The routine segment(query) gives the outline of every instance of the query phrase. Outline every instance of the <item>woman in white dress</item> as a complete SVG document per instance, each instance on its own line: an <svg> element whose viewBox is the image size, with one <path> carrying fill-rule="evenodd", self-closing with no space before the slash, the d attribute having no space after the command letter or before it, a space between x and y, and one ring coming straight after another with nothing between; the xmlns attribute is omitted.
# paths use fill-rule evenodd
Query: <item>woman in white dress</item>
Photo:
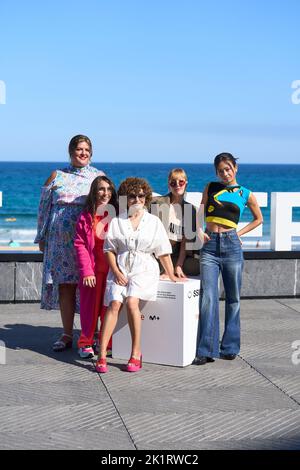
<svg viewBox="0 0 300 470"><path fill-rule="evenodd" d="M131 356L126 367L127 372L136 372L142 368L141 342L141 313L139 307L140 300L149 301L155 301L159 279L159 267L155 256L159 259L170 279L176 283L179 279L174 274L174 269L170 256L172 248L163 224L157 216L150 214L147 210L150 204L152 196L152 191L147 181L141 178L128 178L120 184L118 192L120 209L119 216L112 219L104 244L104 248L110 268L107 279L105 303L108 307L104 322L101 341L101 346L96 366L96 370L101 373L107 372L106 351L108 342L115 328L122 305L126 302L128 320L132 341Z"/></svg>

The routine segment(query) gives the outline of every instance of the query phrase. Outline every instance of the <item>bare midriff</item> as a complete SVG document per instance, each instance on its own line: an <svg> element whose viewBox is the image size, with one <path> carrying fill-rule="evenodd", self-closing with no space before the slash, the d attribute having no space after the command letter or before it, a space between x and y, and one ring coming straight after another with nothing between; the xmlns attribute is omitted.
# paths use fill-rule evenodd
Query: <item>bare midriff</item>
<svg viewBox="0 0 300 470"><path fill-rule="evenodd" d="M206 229L211 232L220 233L229 231L234 229L231 227L229 227L224 225L218 224L211 222L207 222L206 225Z"/></svg>

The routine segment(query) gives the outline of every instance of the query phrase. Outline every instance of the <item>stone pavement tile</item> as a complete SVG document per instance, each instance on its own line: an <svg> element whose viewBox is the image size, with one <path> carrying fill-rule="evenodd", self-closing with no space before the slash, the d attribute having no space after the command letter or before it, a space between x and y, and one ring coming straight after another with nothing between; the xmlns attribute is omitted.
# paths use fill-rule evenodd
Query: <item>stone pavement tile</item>
<svg viewBox="0 0 300 470"><path fill-rule="evenodd" d="M73 349L68 349L62 352L55 353L52 349L52 343L48 344L43 343L40 346L36 341L28 346L16 347L14 350L6 345L6 364L9 365L47 364L51 365L60 364L69 364L89 370L93 369L93 364L91 359L81 359L78 353L77 347L73 346Z"/></svg>
<svg viewBox="0 0 300 470"><path fill-rule="evenodd" d="M1 401L2 405L16 406L21 405L31 405L33 402L35 405L48 404L63 405L76 403L77 404L88 402L89 403L106 403L109 399L106 389L99 379L88 381L78 381L75 376L72 381L68 380L47 382L24 382L2 383L0 387Z"/></svg>
<svg viewBox="0 0 300 470"><path fill-rule="evenodd" d="M32 318L35 318L36 322L47 323L49 320L54 319L59 323L61 322L60 311L58 310L44 310L40 308L40 302L21 302L17 303L6 303L0 304L0 319L2 314L6 314L10 318L14 316L23 316L23 318L26 316L32 316ZM75 318L78 317L79 319L79 314L75 314Z"/></svg>
<svg viewBox="0 0 300 470"><path fill-rule="evenodd" d="M187 412L198 412L204 410L234 411L241 410L251 411L282 408L280 409L292 409L296 410L299 408L297 404L275 387L270 386L268 389L256 387L231 387L203 389L199 386L196 390L192 391L188 390L179 392L170 390L153 390L150 392L131 391L124 401L123 392L109 390L113 400L121 414L129 413L133 410L138 413L144 411L150 413L154 411L161 413L169 409L176 413Z"/></svg>
<svg viewBox="0 0 300 470"><path fill-rule="evenodd" d="M185 449L188 445L194 448L200 448L208 442L222 442L227 441L230 446L239 441L247 442L253 439L262 442L266 440L270 441L290 440L290 443L300 442L300 411L277 409L279 410L267 410L263 412L249 412L245 411L235 412L226 412L180 413L135 413L122 415L126 426L138 448L142 448L141 444L158 448L166 448L165 444L170 443L171 448L180 448ZM159 447L158 443L164 443L164 447Z"/></svg>
<svg viewBox="0 0 300 470"><path fill-rule="evenodd" d="M252 319L256 322L261 319L267 319L271 321L273 318L275 322L280 317L285 317L292 318L297 316L297 312L300 305L300 299L252 299L250 300L241 300L241 314L242 322L244 318L245 319ZM293 305L289 305L289 300L295 300L295 303ZM221 306L221 311L224 311L224 301L220 304Z"/></svg>
<svg viewBox="0 0 300 470"><path fill-rule="evenodd" d="M1 450L8 450L12 449L17 450L81 450L135 450L135 448L128 434L124 429L102 430L85 429L84 431L74 429L74 430L61 431L58 425L57 431L50 433L44 430L42 433L34 432L15 433L9 432L6 433L0 432Z"/></svg>
<svg viewBox="0 0 300 470"><path fill-rule="evenodd" d="M60 364L72 364L82 368L86 366L87 370L91 370L91 366L92 364L91 360L81 359L75 350L67 350L63 352L57 353L53 352L48 346L43 348L39 347L37 348L36 342L35 345L30 347L30 350L25 347L13 349L6 347L6 365L12 365L47 364L51 365ZM36 350L33 349L36 347Z"/></svg>
<svg viewBox="0 0 300 470"><path fill-rule="evenodd" d="M263 299L258 298L254 299L241 299L241 313L250 318L253 314L257 320L259 315L263 312L264 315L269 314L277 313L277 315L280 311L284 311L286 310L283 305L279 304L276 299L272 298L268 299ZM225 303L224 301L220 303L221 308L224 308Z"/></svg>
<svg viewBox="0 0 300 470"><path fill-rule="evenodd" d="M143 370L137 374L128 374L120 370L125 361L109 360L110 373L101 377L95 372L93 362L79 359L74 341L74 349L57 355L51 351L52 343L61 333L61 322L59 312L42 312L37 305L26 305L0 306L0 325L6 325L0 329L8 344L7 353L8 363L0 369L0 385L6 405L0 408L4 426L0 434L3 443L2 448L78 448L114 448L127 449L134 448L133 439L137 447L148 449L256 448L255 444L268 448L293 448L299 441L299 405L290 397L297 396L296 366L292 364L290 342L297 331L298 311L273 300L242 300L242 327L243 339L241 356L234 361L217 360L212 364L179 368L144 363ZM75 322L77 329L79 324L77 314ZM220 310L224 313L224 301Z"/></svg>
<svg viewBox="0 0 300 470"><path fill-rule="evenodd" d="M81 381L92 380L92 378L97 376L96 371L94 374L94 367L92 363L84 366L76 364L66 363L57 363L45 364L31 363L24 365L9 365L11 364L1 365L0 383L10 383L23 382L28 383L51 382L60 380L65 381L72 380L76 377L76 381Z"/></svg>
<svg viewBox="0 0 300 470"><path fill-rule="evenodd" d="M295 365L293 365L291 360L286 362L286 359L275 359L277 358L270 359L256 358L252 358L248 360L250 364L254 369L268 380L271 380L271 378L274 374L277 375L277 374L282 375L287 374L294 375L298 375L298 370Z"/></svg>
<svg viewBox="0 0 300 470"><path fill-rule="evenodd" d="M294 324L297 324L298 320L297 315L299 314L293 313L285 312L265 314L264 312L253 314L252 316L248 315L248 311L243 315L245 316L241 315L241 331L245 334L254 330L262 332L265 330L281 330L281 328L288 329L292 329Z"/></svg>
<svg viewBox="0 0 300 470"><path fill-rule="evenodd" d="M285 328L279 329L265 329L262 331L253 330L251 331L247 327L247 334L244 327L241 337L241 351L245 345L249 347L250 346L256 347L257 346L264 347L265 349L274 347L277 343L282 345L282 350L291 349L292 343L297 339L295 338L300 338L299 320L295 323L290 325L289 329Z"/></svg>
<svg viewBox="0 0 300 470"><path fill-rule="evenodd" d="M0 335L2 339L13 347L24 345L28 346L37 342L39 345L43 343L51 348L53 342L59 338L63 330L62 328L60 312L55 310L49 311L41 310L37 304L0 304ZM79 315L76 313L74 321L74 336L79 335L80 322ZM75 336L74 343L75 345Z"/></svg>
<svg viewBox="0 0 300 470"><path fill-rule="evenodd" d="M95 403L87 402L56 405L52 404L8 406L0 406L0 412L2 419L1 428L1 432L26 433L35 432L48 433L55 432L59 429L60 431L75 430L81 430L83 431L92 429L100 431L107 429L123 429L123 424L119 415L110 400L105 403Z"/></svg>
<svg viewBox="0 0 300 470"><path fill-rule="evenodd" d="M261 409L281 407L287 409L294 409L298 406L285 395L266 378L256 371L242 360L238 358L234 361L228 361L216 360L215 363L204 366L192 366L181 368L144 364L143 370L137 374L128 374L120 372L118 368L111 368L114 373L109 373L101 377L118 407L122 413L129 411L134 407L138 411L146 410L151 411L155 402L155 409L162 411L170 406L179 413L181 409L198 411L202 407L233 410L238 409ZM127 402L123 399L127 390Z"/></svg>
<svg viewBox="0 0 300 470"><path fill-rule="evenodd" d="M14 304L0 304L0 325L6 324L26 324L38 325L43 326L54 325L62 330L61 316L59 310L54 310L48 311L40 309L40 304L32 303L18 303ZM76 328L80 328L80 317L78 313L76 313L74 319L74 324Z"/></svg>
<svg viewBox="0 0 300 470"><path fill-rule="evenodd" d="M255 358L256 359L264 359L267 361L271 360L284 362L287 367L291 362L291 358L293 350L291 349L292 341L278 341L277 341L261 343L261 342L253 343L255 342L247 343L243 343L241 347L240 356L247 360Z"/></svg>
<svg viewBox="0 0 300 470"><path fill-rule="evenodd" d="M239 358L234 361L229 361L217 360L204 366L197 366L193 365L184 368L164 366L160 366L152 364L144 363L142 371L136 374L121 373L119 369L111 367L109 373L101 377L104 382L110 390L139 390L144 391L169 389L178 391L195 390L199 388L225 387L228 386L252 386L267 387L271 385L244 361ZM109 360L112 362L118 360Z"/></svg>
<svg viewBox="0 0 300 470"><path fill-rule="evenodd" d="M22 313L27 313L31 311L35 313L43 311L40 308L40 303L38 302L29 303L24 302L26 303L18 303L0 304L0 314L3 313L15 314ZM59 314L59 311L51 311L54 312L58 312Z"/></svg>
<svg viewBox="0 0 300 470"><path fill-rule="evenodd" d="M286 317L271 321L264 318L259 319L259 323L253 321L253 319L243 319L241 323L241 327L242 337L247 337L257 333L261 335L265 332L267 333L274 332L276 335L281 333L288 333L292 334L296 328L299 330L299 319L295 317Z"/></svg>
<svg viewBox="0 0 300 470"><path fill-rule="evenodd" d="M300 376L299 372L300 366L298 366L298 373L289 374L284 371L280 370L273 370L268 373L268 377L277 387L283 391L289 396L293 398L300 404ZM264 368L262 372L267 372ZM297 370L295 367L295 372Z"/></svg>
<svg viewBox="0 0 300 470"><path fill-rule="evenodd" d="M0 329L0 334L1 338L9 349L23 348L37 352L53 354L52 347L53 343L60 338L62 331L61 327L54 326L34 324L31 322L26 324L22 323L3 323ZM74 333L73 344L73 349L77 349L77 339L79 335L79 331L75 329Z"/></svg>
<svg viewBox="0 0 300 470"><path fill-rule="evenodd" d="M169 455L177 455L173 451L187 450L185 451L194 450L300 450L300 441L299 437L292 439L253 439L233 440L235 439L227 440L218 440L212 441L208 440L204 440L200 442L189 441L175 442L165 442L161 441L157 442L154 441L149 444L141 441L135 443L139 450L170 450ZM201 464L201 454L198 459L197 463ZM193 456L192 451L189 455Z"/></svg>
<svg viewBox="0 0 300 470"><path fill-rule="evenodd" d="M278 299L277 302L288 307L296 312L300 313L300 299Z"/></svg>
<svg viewBox="0 0 300 470"><path fill-rule="evenodd" d="M272 383L286 394L290 396L296 400L300 405L300 376L299 372L300 368L300 365L296 366L291 363L288 367L277 362L267 362L263 360L256 360L252 362L254 367Z"/></svg>
<svg viewBox="0 0 300 470"><path fill-rule="evenodd" d="M41 309L34 304L16 304L10 305L4 304L0 304L0 323L2 326L9 325L25 325L30 324L36 326L42 326L46 325L51 327L54 326L62 328L61 323L61 319L59 311L53 311L47 312Z"/></svg>

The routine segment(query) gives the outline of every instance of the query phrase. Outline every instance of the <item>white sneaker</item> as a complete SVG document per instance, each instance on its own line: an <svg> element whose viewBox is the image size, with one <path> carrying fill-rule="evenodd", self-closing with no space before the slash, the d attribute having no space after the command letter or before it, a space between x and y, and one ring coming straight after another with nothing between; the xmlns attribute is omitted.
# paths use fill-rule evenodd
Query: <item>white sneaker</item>
<svg viewBox="0 0 300 470"><path fill-rule="evenodd" d="M94 351L92 347L88 345L78 349L79 356L82 358L93 358L94 356Z"/></svg>

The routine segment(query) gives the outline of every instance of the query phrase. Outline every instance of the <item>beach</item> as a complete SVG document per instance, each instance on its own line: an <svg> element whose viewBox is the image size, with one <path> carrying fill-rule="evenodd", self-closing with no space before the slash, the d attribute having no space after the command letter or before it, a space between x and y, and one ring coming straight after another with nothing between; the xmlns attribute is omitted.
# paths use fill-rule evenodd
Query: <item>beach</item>
<svg viewBox="0 0 300 470"><path fill-rule="evenodd" d="M0 245L0 252L39 252L39 248L38 245L32 246L25 246L13 247L5 245Z"/></svg>

